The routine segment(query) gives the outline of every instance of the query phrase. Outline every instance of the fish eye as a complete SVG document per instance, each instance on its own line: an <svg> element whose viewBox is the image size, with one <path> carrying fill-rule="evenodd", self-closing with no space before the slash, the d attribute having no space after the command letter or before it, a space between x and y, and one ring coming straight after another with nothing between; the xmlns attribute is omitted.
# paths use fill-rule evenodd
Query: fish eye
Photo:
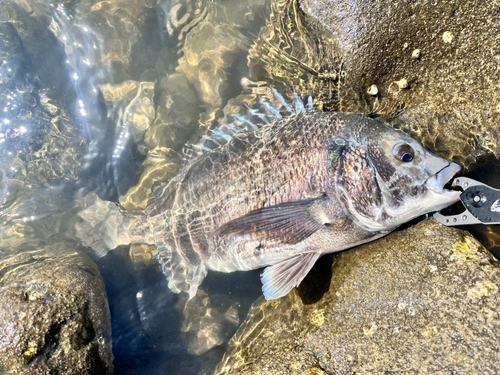
<svg viewBox="0 0 500 375"><path fill-rule="evenodd" d="M393 154L395 158L402 162L407 163L412 161L414 157L414 151L412 147L410 145L406 144L397 144L393 149Z"/></svg>

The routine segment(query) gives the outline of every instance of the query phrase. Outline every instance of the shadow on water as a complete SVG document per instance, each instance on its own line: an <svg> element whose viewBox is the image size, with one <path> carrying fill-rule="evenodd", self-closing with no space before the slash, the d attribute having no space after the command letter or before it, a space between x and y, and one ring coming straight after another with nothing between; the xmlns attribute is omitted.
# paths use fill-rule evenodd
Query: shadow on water
<svg viewBox="0 0 500 375"><path fill-rule="evenodd" d="M328 254L319 258L311 270L298 287L298 293L301 299L304 304L312 304L318 302L329 289L332 273L333 254Z"/></svg>

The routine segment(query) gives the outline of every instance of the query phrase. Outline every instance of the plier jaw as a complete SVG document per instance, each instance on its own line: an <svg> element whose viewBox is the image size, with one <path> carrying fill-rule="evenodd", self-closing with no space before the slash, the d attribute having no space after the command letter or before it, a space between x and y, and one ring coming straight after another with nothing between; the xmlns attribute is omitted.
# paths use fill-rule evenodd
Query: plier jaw
<svg viewBox="0 0 500 375"><path fill-rule="evenodd" d="M445 216L438 212L432 216L439 222L447 226L453 226L477 224L493 225L500 224L500 190L491 187L485 184L467 177L460 177L452 180L451 187L460 188L464 191L460 196L460 199L465 208L465 211L456 215Z"/></svg>

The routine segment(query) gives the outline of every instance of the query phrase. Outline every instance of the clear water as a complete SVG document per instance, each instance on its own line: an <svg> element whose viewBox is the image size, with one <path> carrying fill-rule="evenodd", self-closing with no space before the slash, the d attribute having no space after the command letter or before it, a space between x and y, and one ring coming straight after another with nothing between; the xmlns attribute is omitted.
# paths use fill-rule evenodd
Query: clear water
<svg viewBox="0 0 500 375"><path fill-rule="evenodd" d="M95 191L102 199L118 202L131 211L144 209L151 192L151 183L176 174L176 155L185 143L221 117L228 100L242 93L241 79L248 76L247 56L251 43L270 14L270 1L173 1L129 0L104 2L75 0L57 2L40 0L3 0L0 4L0 59L7 62L2 65L0 132L0 187L2 254L19 251L26 241L56 242L72 236L79 196ZM112 319L115 374L210 374L221 359L228 341L246 315L252 302L261 295L259 271L228 274L209 273L198 296L188 303L185 297L172 293L156 263L140 261L141 254L131 258L129 248L119 248L96 260L106 285ZM12 236L13 228L23 235Z"/></svg>

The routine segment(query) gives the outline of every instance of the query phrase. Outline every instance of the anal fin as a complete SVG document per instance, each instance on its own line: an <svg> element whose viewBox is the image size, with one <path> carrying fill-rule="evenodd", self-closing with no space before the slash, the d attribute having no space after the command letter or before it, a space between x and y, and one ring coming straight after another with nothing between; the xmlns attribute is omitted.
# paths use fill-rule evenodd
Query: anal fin
<svg viewBox="0 0 500 375"><path fill-rule="evenodd" d="M294 287L298 286L308 273L319 257L321 253L315 252L310 253L306 253L295 256L269 267L267 267L261 276L261 280L263 285L262 289L266 300L272 300L280 298L288 294Z"/></svg>
<svg viewBox="0 0 500 375"><path fill-rule="evenodd" d="M164 246L157 247L157 254L156 256L161 265L162 269L168 280L168 285L169 289L176 293L185 292L189 294L189 299L191 299L195 296L199 286L205 277L208 271L206 267L203 263L196 265L192 264L178 253L171 250L171 248Z"/></svg>

